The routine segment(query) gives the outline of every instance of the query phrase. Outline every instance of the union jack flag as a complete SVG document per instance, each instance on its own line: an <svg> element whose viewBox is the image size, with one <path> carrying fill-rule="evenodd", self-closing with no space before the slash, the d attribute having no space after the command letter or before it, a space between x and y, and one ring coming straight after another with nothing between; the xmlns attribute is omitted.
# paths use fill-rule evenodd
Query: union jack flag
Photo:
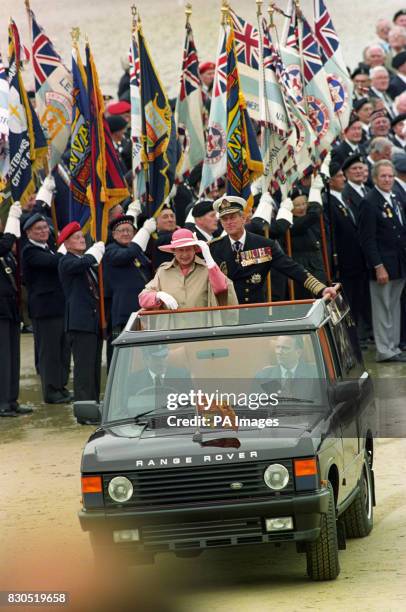
<svg viewBox="0 0 406 612"><path fill-rule="evenodd" d="M303 37L302 44L303 66L303 70L305 82L309 83L323 67L323 64L320 57L320 51L319 46L313 35L308 21L303 16Z"/></svg>
<svg viewBox="0 0 406 612"><path fill-rule="evenodd" d="M187 41L184 49L183 58L181 77L180 100L183 100L195 90L201 87L201 83L198 66L198 57L191 30L191 27L188 23L187 30Z"/></svg>
<svg viewBox="0 0 406 612"><path fill-rule="evenodd" d="M33 13L31 12L33 40L32 45L32 60L35 78L36 87L36 91L38 91L51 74L61 65L62 61L60 57L54 48L51 42L44 32L42 28L37 22Z"/></svg>
<svg viewBox="0 0 406 612"><path fill-rule="evenodd" d="M323 52L327 58L331 58L335 53L339 47L339 41L329 13L323 1L324 0L314 0L315 24L315 33Z"/></svg>
<svg viewBox="0 0 406 612"><path fill-rule="evenodd" d="M129 61L130 67L129 71L130 81L130 85L133 85L139 88L140 84L140 64L137 45L134 39L130 45L129 56Z"/></svg>
<svg viewBox="0 0 406 612"><path fill-rule="evenodd" d="M259 31L251 24L238 16L230 9L229 13L233 23L235 52L237 56L237 61L255 69L259 69Z"/></svg>
<svg viewBox="0 0 406 612"><path fill-rule="evenodd" d="M227 71L226 73L227 65L226 40L224 36L224 40L222 45L220 54L218 56L216 63L215 80L213 89L215 98L226 92L227 86Z"/></svg>
<svg viewBox="0 0 406 612"><path fill-rule="evenodd" d="M291 6L291 10L289 22L287 32L285 44L286 47L293 49L299 52L299 37L298 18L296 10L293 4Z"/></svg>

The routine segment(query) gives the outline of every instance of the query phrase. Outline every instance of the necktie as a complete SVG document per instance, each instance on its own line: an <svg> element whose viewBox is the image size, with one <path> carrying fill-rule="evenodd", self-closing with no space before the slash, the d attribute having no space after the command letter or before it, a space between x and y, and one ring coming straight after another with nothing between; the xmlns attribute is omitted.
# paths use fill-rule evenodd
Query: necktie
<svg viewBox="0 0 406 612"><path fill-rule="evenodd" d="M364 185L361 185L361 191L364 197L365 195L366 197L367 191Z"/></svg>
<svg viewBox="0 0 406 612"><path fill-rule="evenodd" d="M237 241L233 243L232 247L233 251L237 254L241 251L242 247L242 243L239 241Z"/></svg>
<svg viewBox="0 0 406 612"><path fill-rule="evenodd" d="M390 199L391 207L394 212L397 216L398 219L402 226L403 224L403 222L400 210L395 197L392 195L391 194Z"/></svg>
<svg viewBox="0 0 406 612"><path fill-rule="evenodd" d="M292 384L293 374L292 370L286 370L282 385L282 389L285 394L290 394L292 389Z"/></svg>

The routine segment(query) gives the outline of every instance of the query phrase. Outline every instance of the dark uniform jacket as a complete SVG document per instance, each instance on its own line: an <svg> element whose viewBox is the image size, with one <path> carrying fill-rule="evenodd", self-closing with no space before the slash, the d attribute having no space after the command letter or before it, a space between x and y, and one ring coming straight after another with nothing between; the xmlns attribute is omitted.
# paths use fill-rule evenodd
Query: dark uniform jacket
<svg viewBox="0 0 406 612"><path fill-rule="evenodd" d="M20 319L17 298L17 286L16 282L17 276L17 262L11 250L17 238L12 234L7 233L0 235L0 319L10 319L18 323Z"/></svg>
<svg viewBox="0 0 406 612"><path fill-rule="evenodd" d="M63 317L65 312L65 299L58 273L58 265L62 255L36 245L28 241L22 251L22 259L24 279L28 292L28 305L30 317L35 318Z"/></svg>
<svg viewBox="0 0 406 612"><path fill-rule="evenodd" d="M361 203L360 212L359 231L361 244L372 279L376 279L375 266L383 264L391 280L406 278L406 217L400 204L398 204L403 223L400 222L397 215L378 190L374 187Z"/></svg>
<svg viewBox="0 0 406 612"><path fill-rule="evenodd" d="M342 164L346 159L352 155L357 154L362 154L363 150L361 146L357 145L354 150L346 141L342 141L337 147L333 148L332 154L332 158Z"/></svg>
<svg viewBox="0 0 406 612"><path fill-rule="evenodd" d="M79 257L70 253L68 253L60 259L58 268L60 280L64 291L66 303L65 316L65 331L80 331L92 333L98 333L99 323L99 305L97 281L94 279L97 275L97 268L90 272L91 268L97 263L95 258L91 255L85 255Z"/></svg>
<svg viewBox="0 0 406 612"><path fill-rule="evenodd" d="M211 242L210 247L214 259L221 269L233 282L239 303L260 303L266 301L266 277L269 270L274 269L303 284L309 279L309 273L301 266L285 255L281 248L275 240L265 238L247 231L242 253L236 254L232 249L231 242L228 235ZM258 263L258 259L263 260Z"/></svg>
<svg viewBox="0 0 406 612"><path fill-rule="evenodd" d="M343 190L342 195L344 199L348 204L355 215L358 219L360 205L365 196L361 196L349 183L346 183ZM368 193L368 187L367 190Z"/></svg>
<svg viewBox="0 0 406 612"><path fill-rule="evenodd" d="M132 242L127 246L120 245L115 241L113 241L107 246L104 258L104 271L109 280L110 289L112 297L112 303L111 314L113 327L117 327L126 324L131 313L139 310L138 294L144 289L146 283L150 281L152 277L150 262L138 245Z"/></svg>
<svg viewBox="0 0 406 612"><path fill-rule="evenodd" d="M391 78L389 87L388 88L387 92L388 94L393 100L402 93L406 90L406 85L405 81L401 79L398 75L396 75Z"/></svg>
<svg viewBox="0 0 406 612"><path fill-rule="evenodd" d="M330 210L331 222L334 229L335 247L335 251L338 257L338 269L341 277L346 278L350 278L367 274L365 259L360 243L359 238L357 219L357 215L354 211L349 200L342 194L344 200L348 207L344 206L340 200L330 194Z"/></svg>
<svg viewBox="0 0 406 612"><path fill-rule="evenodd" d="M406 145L398 139L397 135L393 134L389 134L388 136L389 140L393 143L393 145L404 152L406 152Z"/></svg>
<svg viewBox="0 0 406 612"><path fill-rule="evenodd" d="M396 178L395 179L394 184L392 190L401 204L404 210L406 210L406 190Z"/></svg>

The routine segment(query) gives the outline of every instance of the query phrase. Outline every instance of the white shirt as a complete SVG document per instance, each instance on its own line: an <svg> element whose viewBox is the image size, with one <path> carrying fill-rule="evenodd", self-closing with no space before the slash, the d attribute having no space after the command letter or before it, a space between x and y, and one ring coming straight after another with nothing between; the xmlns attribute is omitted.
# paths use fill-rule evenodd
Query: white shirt
<svg viewBox="0 0 406 612"><path fill-rule="evenodd" d="M342 196L342 193L334 190L330 190L331 195L333 196L337 199L343 204L345 205L345 201L344 203Z"/></svg>
<svg viewBox="0 0 406 612"><path fill-rule="evenodd" d="M29 239L29 242L36 246L43 248L45 250L49 250L48 244L47 243L43 243L35 241L31 239Z"/></svg>
<svg viewBox="0 0 406 612"><path fill-rule="evenodd" d="M353 151L357 150L359 146L358 144L355 144L349 141L348 139L344 139L344 143L345 142L350 146Z"/></svg>
<svg viewBox="0 0 406 612"><path fill-rule="evenodd" d="M362 197L365 197L365 195L362 190L362 185L354 183L355 182L349 181L348 180L348 184Z"/></svg>
<svg viewBox="0 0 406 612"><path fill-rule="evenodd" d="M200 227L195 223L196 229L197 230L205 237L207 241L211 241L213 238L213 236L212 235L208 233Z"/></svg>
<svg viewBox="0 0 406 612"><path fill-rule="evenodd" d="M289 378L293 378L295 375L296 370L298 366L298 362L293 368L290 368L288 369L281 365L280 366L282 377L282 379L284 379L288 378L287 373L290 372L290 374Z"/></svg>
<svg viewBox="0 0 406 612"><path fill-rule="evenodd" d="M387 192L383 191L378 187L375 184L375 186L378 191L385 199L389 204L391 206L392 206L392 202L390 198L391 196L391 192Z"/></svg>
<svg viewBox="0 0 406 612"><path fill-rule="evenodd" d="M232 239L230 235L229 237L231 244L232 248L234 244L234 243L238 242L241 243L241 250L243 250L245 244L246 238L246 232L244 229L244 232L242 236L237 240Z"/></svg>

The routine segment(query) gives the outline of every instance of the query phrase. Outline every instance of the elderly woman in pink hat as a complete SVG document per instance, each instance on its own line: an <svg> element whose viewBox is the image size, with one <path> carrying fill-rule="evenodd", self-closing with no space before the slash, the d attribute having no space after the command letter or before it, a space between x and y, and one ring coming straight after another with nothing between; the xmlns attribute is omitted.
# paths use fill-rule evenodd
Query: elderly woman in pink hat
<svg viewBox="0 0 406 612"><path fill-rule="evenodd" d="M147 309L156 309L161 307L172 310L183 308L200 307L238 304L233 284L223 273L212 258L208 244L197 239L189 229L178 229L173 233L171 244L158 247L161 251L173 253L174 257L172 261L162 263L157 270L154 278L145 287L139 296L140 307Z"/></svg>

